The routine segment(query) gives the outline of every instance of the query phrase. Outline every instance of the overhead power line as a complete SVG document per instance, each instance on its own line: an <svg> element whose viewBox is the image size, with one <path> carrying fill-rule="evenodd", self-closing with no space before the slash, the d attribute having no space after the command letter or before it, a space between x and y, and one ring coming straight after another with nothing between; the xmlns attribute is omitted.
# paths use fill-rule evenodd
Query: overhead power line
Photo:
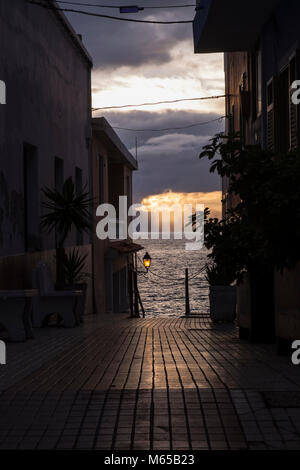
<svg viewBox="0 0 300 470"><path fill-rule="evenodd" d="M210 100L219 99L224 98L230 96L227 94L223 94L225 95L219 95L204 97L186 98L174 100L160 101L156 102L152 102L137 104L131 104L116 106L109 106L105 107L93 108L92 109L93 112L101 110L115 109L132 108L138 107L151 106L165 104L171 104L181 102L193 101Z"/></svg>
<svg viewBox="0 0 300 470"><path fill-rule="evenodd" d="M88 16L108 19L120 21L149 24L189 24L193 23L193 20L164 21L141 20L111 16L112 15L105 15L81 10L77 10L68 8L59 8L54 6L43 4L39 2L32 0L27 0L27 3L32 4L30 5L38 6L45 9L49 9L55 11L74 13L80 14Z"/></svg>
<svg viewBox="0 0 300 470"><path fill-rule="evenodd" d="M159 130L158 128L154 129L136 129L120 127L116 126L111 126L114 128L112 129L121 130L135 132L160 132L178 130L182 130L191 128L203 125L206 125L215 122L221 122L224 118L225 120L226 116L221 116L221 117L206 121L192 124L180 127L160 128Z"/></svg>
<svg viewBox="0 0 300 470"><path fill-rule="evenodd" d="M102 8L113 9L119 9L123 7L121 6L116 6L99 4L91 3L85 3L68 1L56 0L59 2L58 3L74 5L90 7ZM148 9L168 9L185 8L192 7L196 8L196 4L188 4L184 5L178 5L152 6L141 6L141 9L145 10Z"/></svg>

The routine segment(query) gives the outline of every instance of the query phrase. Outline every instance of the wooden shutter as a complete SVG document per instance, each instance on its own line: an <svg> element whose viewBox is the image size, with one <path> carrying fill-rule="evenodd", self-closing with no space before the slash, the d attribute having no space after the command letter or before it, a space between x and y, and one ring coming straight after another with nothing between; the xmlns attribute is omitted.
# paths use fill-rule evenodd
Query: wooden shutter
<svg viewBox="0 0 300 470"><path fill-rule="evenodd" d="M298 135L299 127L298 106L292 103L292 95L295 91L292 87L292 83L296 80L300 78L298 74L299 66L299 53L298 51L290 58L289 65L289 124L290 150L298 146L298 142L299 140Z"/></svg>
<svg viewBox="0 0 300 470"><path fill-rule="evenodd" d="M276 137L275 106L276 84L275 77L272 77L267 84L267 148L272 151L275 151L276 147Z"/></svg>

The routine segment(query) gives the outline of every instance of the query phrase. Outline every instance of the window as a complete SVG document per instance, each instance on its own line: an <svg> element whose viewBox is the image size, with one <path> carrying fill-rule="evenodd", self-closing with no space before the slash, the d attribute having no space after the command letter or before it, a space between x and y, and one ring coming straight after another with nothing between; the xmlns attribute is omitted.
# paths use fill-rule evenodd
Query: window
<svg viewBox="0 0 300 470"><path fill-rule="evenodd" d="M60 192L62 192L62 190L64 182L64 160L58 157L55 157L54 164L54 185L56 190ZM58 237L57 230L55 230L55 243L57 247Z"/></svg>
<svg viewBox="0 0 300 470"><path fill-rule="evenodd" d="M262 56L260 48L256 53L255 56L255 101L256 117L260 117L262 110Z"/></svg>
<svg viewBox="0 0 300 470"><path fill-rule="evenodd" d="M104 201L104 193L103 188L104 184L103 177L103 158L99 153L98 158L98 190L99 204L102 204Z"/></svg>
<svg viewBox="0 0 300 470"><path fill-rule="evenodd" d="M39 203L39 184L38 163L37 148L28 144L24 144L23 151L23 169L24 191L24 252L30 252L37 251L40 247L40 233L39 226L40 222Z"/></svg>
<svg viewBox="0 0 300 470"><path fill-rule="evenodd" d="M267 140L266 138L267 148L273 152L276 148L276 137L277 137L275 125L276 121L275 120L275 96L276 80L273 76L269 81L267 85Z"/></svg>
<svg viewBox="0 0 300 470"><path fill-rule="evenodd" d="M63 159L56 157L55 158L55 170L54 168L55 173L54 177L55 185L55 189L60 192L62 191L64 180L64 163Z"/></svg>
<svg viewBox="0 0 300 470"><path fill-rule="evenodd" d="M229 132L230 134L234 134L235 132L235 107L234 104L231 108L231 112L229 118Z"/></svg>
<svg viewBox="0 0 300 470"><path fill-rule="evenodd" d="M83 189L83 184L82 169L81 169L77 167L75 169L75 186L76 196L78 196L82 193ZM83 233L78 230L77 229L76 240L76 244L79 245L83 245Z"/></svg>
<svg viewBox="0 0 300 470"><path fill-rule="evenodd" d="M132 203L132 196L130 180L130 176L127 176L126 179L126 188L127 200L128 210Z"/></svg>
<svg viewBox="0 0 300 470"><path fill-rule="evenodd" d="M293 82L299 78L298 70L299 66L299 51L296 51L294 55L290 58L289 67L289 129L290 133L289 138L290 142L290 150L298 146L299 138L298 136L299 132L299 115L298 106L292 102L292 97L294 90L292 87Z"/></svg>
<svg viewBox="0 0 300 470"><path fill-rule="evenodd" d="M278 112L277 116L278 122L278 128L280 131L278 143L278 150L281 152L287 152L290 147L290 128L289 117L290 109L289 102L290 98L289 91L289 67L287 67L279 74L278 85Z"/></svg>

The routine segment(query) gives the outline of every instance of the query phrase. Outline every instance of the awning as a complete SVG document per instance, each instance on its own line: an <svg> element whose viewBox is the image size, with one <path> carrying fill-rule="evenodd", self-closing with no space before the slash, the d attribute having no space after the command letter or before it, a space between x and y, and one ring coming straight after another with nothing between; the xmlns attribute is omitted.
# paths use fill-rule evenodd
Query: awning
<svg viewBox="0 0 300 470"><path fill-rule="evenodd" d="M110 241L108 247L110 249L111 249L115 250L121 254L128 254L135 253L144 249L144 247L138 244L132 242L124 241Z"/></svg>
<svg viewBox="0 0 300 470"><path fill-rule="evenodd" d="M249 1L235 0L202 0L198 3L200 8L197 12L193 23L194 37L194 47L196 53L232 52L249 51L253 49L264 25L270 16L274 8L279 4L280 0L253 0Z"/></svg>

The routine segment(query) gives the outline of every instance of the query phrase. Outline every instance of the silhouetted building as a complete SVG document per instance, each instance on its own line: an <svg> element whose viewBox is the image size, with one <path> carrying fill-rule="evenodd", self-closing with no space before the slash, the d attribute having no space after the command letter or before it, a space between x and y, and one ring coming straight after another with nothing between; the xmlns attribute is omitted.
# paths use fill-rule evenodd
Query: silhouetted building
<svg viewBox="0 0 300 470"><path fill-rule="evenodd" d="M132 172L138 169L137 162L121 141L105 118L94 118L93 123L93 192L95 208L93 213L100 204L111 204L116 210L116 236L120 233L119 229L120 225L118 209L119 205L119 196L127 196L127 210L132 204ZM95 301L97 312L126 312L129 308L129 293L131 272L130 267L133 262L132 255L143 248L140 245L132 242L128 236L125 240L100 240L96 235L96 225L102 219L97 217L95 221L94 238L94 267Z"/></svg>
<svg viewBox="0 0 300 470"><path fill-rule="evenodd" d="M240 132L247 144L257 144L275 151L285 152L299 145L300 132L299 119L299 108L291 102L291 85L294 80L300 79L300 30L299 26L300 4L298 0L255 0L244 2L237 0L198 0L199 8L194 19L194 44L196 53L209 53L224 52L225 69L226 103L226 132ZM299 295L300 265L296 270L282 275L275 273L275 320L276 336L280 339L287 340L300 338L300 299ZM225 177L223 181L223 213L235 203L228 193L228 182ZM244 315L239 317L239 325L246 330L251 328L251 316L249 306L244 308Z"/></svg>
<svg viewBox="0 0 300 470"><path fill-rule="evenodd" d="M31 287L31 272L39 260L47 261L54 270L55 234L47 235L40 230L40 217L43 213L41 187L61 189L64 181L71 176L79 193L84 185L90 186L91 144L91 73L92 61L81 41L66 18L61 12L36 6L22 0L0 1L0 76L6 85L6 104L0 106L0 289ZM87 235L81 236L75 230L67 240L66 247L80 245L81 250L87 253L91 268L91 237ZM56 2L42 0L47 6ZM87 309L93 310L90 302Z"/></svg>

